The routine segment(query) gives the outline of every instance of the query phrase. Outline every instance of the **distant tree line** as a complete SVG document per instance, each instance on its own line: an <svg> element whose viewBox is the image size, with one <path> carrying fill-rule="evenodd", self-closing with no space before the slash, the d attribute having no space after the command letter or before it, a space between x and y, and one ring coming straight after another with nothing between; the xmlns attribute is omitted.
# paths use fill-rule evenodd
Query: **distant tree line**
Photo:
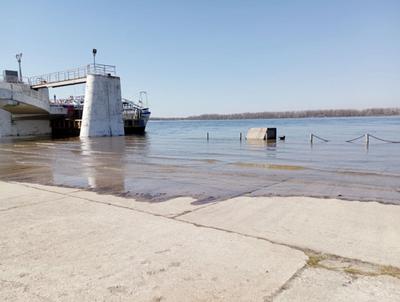
<svg viewBox="0 0 400 302"><path fill-rule="evenodd" d="M272 112L260 112L250 113L252 112L229 114L204 114L195 116L191 116L183 118L151 118L154 120L219 120L242 119L263 119L286 118L290 118L331 117L346 117L369 116L389 116L400 115L400 108L372 108L368 109L357 110L353 109L339 109L317 110L294 111Z"/></svg>

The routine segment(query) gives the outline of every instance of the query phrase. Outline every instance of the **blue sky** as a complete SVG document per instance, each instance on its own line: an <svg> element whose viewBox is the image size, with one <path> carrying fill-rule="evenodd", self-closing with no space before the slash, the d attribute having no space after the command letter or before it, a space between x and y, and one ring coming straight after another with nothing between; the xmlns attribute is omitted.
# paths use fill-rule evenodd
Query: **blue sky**
<svg viewBox="0 0 400 302"><path fill-rule="evenodd" d="M23 52L23 74L28 76L62 70L91 62L91 48L98 48L97 62L116 65L121 80L123 96L136 98L140 90L147 90L153 116L183 116L207 113L226 113L339 108L398 107L400 102L400 1L322 1L255 1L251 0L145 1L45 1L2 1L0 25L0 69L17 69L15 53ZM56 90L58 95L84 92L82 87Z"/></svg>

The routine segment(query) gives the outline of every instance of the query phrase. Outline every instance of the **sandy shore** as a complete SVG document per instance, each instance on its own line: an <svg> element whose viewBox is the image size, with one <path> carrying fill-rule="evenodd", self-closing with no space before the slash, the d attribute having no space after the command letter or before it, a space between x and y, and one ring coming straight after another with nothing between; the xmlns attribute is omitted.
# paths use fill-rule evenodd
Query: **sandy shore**
<svg viewBox="0 0 400 302"><path fill-rule="evenodd" d="M400 206L387 204L302 197L258 197L244 196L212 203L199 204L192 198L177 198L161 203L149 203L76 189L20 183L0 182L0 301L400 301Z"/></svg>

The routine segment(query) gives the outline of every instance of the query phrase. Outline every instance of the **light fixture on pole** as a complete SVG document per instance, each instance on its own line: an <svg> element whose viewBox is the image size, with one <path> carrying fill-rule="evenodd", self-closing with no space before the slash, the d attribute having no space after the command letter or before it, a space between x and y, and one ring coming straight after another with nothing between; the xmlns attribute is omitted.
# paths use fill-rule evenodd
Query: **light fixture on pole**
<svg viewBox="0 0 400 302"><path fill-rule="evenodd" d="M95 58L95 57L97 53L97 49L93 48L92 52L93 54L94 70L95 68L95 63L96 65Z"/></svg>
<svg viewBox="0 0 400 302"><path fill-rule="evenodd" d="M18 53L20 54L16 54L16 58L18 62L19 66L19 78L20 82L22 82L22 78L21 63L22 53Z"/></svg>
<svg viewBox="0 0 400 302"><path fill-rule="evenodd" d="M139 104L143 107L144 104L147 108L148 106L148 100L147 91L140 91L139 94ZM143 96L144 94L144 98Z"/></svg>

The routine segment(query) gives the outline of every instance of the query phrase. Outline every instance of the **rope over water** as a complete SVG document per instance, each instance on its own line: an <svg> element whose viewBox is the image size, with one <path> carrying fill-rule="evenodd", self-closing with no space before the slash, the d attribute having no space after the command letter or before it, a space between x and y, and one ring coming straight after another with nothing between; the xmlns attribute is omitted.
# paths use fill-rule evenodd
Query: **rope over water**
<svg viewBox="0 0 400 302"><path fill-rule="evenodd" d="M365 137L365 135L362 135L353 139L345 141L348 143L351 143L355 141Z"/></svg>
<svg viewBox="0 0 400 302"><path fill-rule="evenodd" d="M364 138L366 138L366 141L369 142L369 139L370 137L383 142L390 143L400 143L400 141L394 141L381 138L375 136L367 133L367 134L359 136L353 139L345 141L348 143L352 143L357 140Z"/></svg>
<svg viewBox="0 0 400 302"><path fill-rule="evenodd" d="M377 140L382 141L388 143L400 143L400 141L393 141L380 138L370 134L366 134L373 138Z"/></svg>

